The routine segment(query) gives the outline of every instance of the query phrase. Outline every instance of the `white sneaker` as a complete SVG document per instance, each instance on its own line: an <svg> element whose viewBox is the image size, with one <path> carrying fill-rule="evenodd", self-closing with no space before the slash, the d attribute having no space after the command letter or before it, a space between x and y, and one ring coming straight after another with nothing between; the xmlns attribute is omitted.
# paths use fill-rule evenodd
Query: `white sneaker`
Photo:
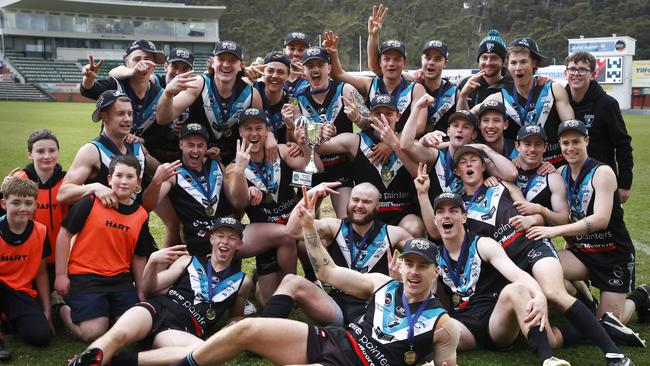
<svg viewBox="0 0 650 366"><path fill-rule="evenodd" d="M543 366L571 366L569 362L567 361L553 356L543 361Z"/></svg>
<svg viewBox="0 0 650 366"><path fill-rule="evenodd" d="M249 316L256 313L257 311L257 309L254 303L247 299L245 303L244 310L244 314L245 316Z"/></svg>

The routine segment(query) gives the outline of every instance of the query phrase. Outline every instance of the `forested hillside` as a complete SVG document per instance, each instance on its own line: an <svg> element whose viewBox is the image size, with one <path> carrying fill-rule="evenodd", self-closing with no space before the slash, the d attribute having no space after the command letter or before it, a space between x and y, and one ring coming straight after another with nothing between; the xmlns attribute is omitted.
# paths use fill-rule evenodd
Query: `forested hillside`
<svg viewBox="0 0 650 366"><path fill-rule="evenodd" d="M418 65L421 46L425 40L438 39L445 41L450 47L449 67L456 68L476 67L476 50L480 41L490 28L497 28L507 42L518 36L531 36L539 42L541 50L560 64L566 55L568 38L609 36L613 34L631 36L637 40L636 59L650 59L650 0L580 0L576 1L526 0L420 0L404 1L392 0L382 2L391 9L380 39L396 38L406 42L410 61ZM281 40L288 32L299 30L305 32L314 40L325 30L335 30L341 37L340 54L345 67L351 70L358 69L358 38L362 37L363 64L365 69L365 44L367 36L367 21L373 2L357 0L185 0L193 5L225 5L228 9L220 21L220 38L238 41L243 47L247 60L266 53L271 47L282 48Z"/></svg>

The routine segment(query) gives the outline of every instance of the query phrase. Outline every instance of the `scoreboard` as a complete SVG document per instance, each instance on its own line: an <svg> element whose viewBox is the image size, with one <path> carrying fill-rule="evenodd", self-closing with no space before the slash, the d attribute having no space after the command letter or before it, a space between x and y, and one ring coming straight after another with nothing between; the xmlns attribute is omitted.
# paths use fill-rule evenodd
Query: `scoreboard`
<svg viewBox="0 0 650 366"><path fill-rule="evenodd" d="M596 74L596 81L602 84L623 84L623 57L597 57L597 64L595 72Z"/></svg>

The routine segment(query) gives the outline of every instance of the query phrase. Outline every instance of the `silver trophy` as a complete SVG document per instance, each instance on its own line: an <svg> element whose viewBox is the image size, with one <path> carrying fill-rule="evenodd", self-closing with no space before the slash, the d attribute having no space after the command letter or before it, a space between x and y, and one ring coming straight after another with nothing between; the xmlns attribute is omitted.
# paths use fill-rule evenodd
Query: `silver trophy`
<svg viewBox="0 0 650 366"><path fill-rule="evenodd" d="M325 115L321 115L318 122L302 115L298 120L296 124L298 128L303 128L305 133L305 142L310 150L310 159L304 170L300 171L294 171L292 178L292 185L299 187L303 185L311 189L312 184L312 175L318 172L318 170L314 162L315 156L315 149L324 142L322 135L322 130L325 124L330 123L327 119Z"/></svg>

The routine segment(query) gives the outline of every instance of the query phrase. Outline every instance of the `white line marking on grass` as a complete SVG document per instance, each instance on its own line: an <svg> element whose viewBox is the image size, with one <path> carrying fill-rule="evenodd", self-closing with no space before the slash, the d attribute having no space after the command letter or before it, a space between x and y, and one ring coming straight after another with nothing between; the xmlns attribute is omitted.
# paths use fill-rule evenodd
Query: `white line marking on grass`
<svg viewBox="0 0 650 366"><path fill-rule="evenodd" d="M635 240L633 240L633 243L636 249L641 251L645 254L649 256L650 256L650 245L645 244Z"/></svg>

